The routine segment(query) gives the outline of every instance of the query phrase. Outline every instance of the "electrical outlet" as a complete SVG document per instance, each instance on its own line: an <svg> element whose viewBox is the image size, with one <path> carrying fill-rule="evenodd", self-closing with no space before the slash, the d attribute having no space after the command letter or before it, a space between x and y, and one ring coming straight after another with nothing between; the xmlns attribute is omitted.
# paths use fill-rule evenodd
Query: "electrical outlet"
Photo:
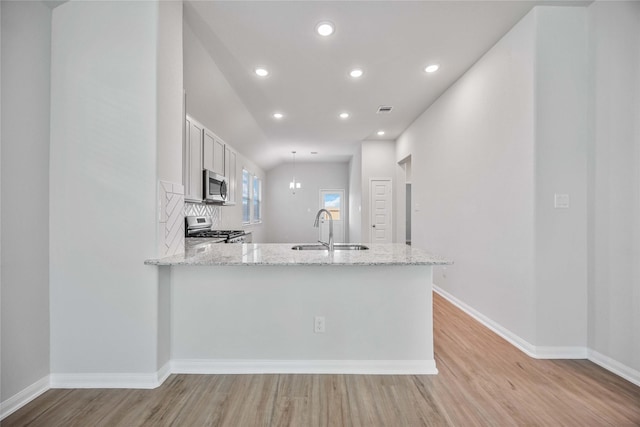
<svg viewBox="0 0 640 427"><path fill-rule="evenodd" d="M315 316L314 321L314 332L317 333L325 333L325 317L321 316Z"/></svg>

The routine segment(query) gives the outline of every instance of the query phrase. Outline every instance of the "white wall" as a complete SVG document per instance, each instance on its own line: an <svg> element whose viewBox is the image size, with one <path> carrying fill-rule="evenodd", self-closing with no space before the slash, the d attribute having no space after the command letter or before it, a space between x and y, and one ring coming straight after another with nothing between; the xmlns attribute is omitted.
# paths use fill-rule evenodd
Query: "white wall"
<svg viewBox="0 0 640 427"><path fill-rule="evenodd" d="M438 268L434 269L435 284L514 333L531 343L535 342L534 235L534 52L535 16L531 14L524 18L404 132L397 141L395 157L398 161L412 155L412 245L438 253L454 260L445 279Z"/></svg>
<svg viewBox="0 0 640 427"><path fill-rule="evenodd" d="M375 373L385 372L378 366L386 365L391 369L403 366L404 362L433 361L432 318L432 304L430 288L424 285L431 275L431 266L283 266L271 265L250 267L221 266L196 268L179 266L172 268L173 299L172 304L172 352L178 371L183 367L196 372L223 367L246 371L312 372L319 367L325 372L348 371L361 373L374 366ZM326 333L314 333L313 324L316 314L326 318ZM382 311L384 316L371 316Z"/></svg>
<svg viewBox="0 0 640 427"><path fill-rule="evenodd" d="M182 41L183 9L182 1L159 1L158 6L157 51L157 80L156 84L157 96L157 179L175 184L182 184L183 127L185 114L183 102L183 45ZM162 367L170 361L170 288L166 283L167 277L160 277L158 299L157 367ZM160 222L158 232L171 236L172 224L182 236L182 212L176 217L180 224L172 223L167 224ZM159 255L164 254L163 250L166 246L162 235L158 235ZM165 196L157 185L160 194L155 195L159 201L158 208L162 210L162 202L158 199ZM182 191L178 201L183 202ZM178 206L183 208L183 204L178 202ZM165 270L159 274L169 274Z"/></svg>
<svg viewBox="0 0 640 427"><path fill-rule="evenodd" d="M67 2L54 9L52 26L50 222L51 367L58 383L74 374L152 373L158 371L158 268L142 265L145 259L154 257L156 249L157 109L157 61L158 3L133 2Z"/></svg>
<svg viewBox="0 0 640 427"><path fill-rule="evenodd" d="M297 181L301 182L302 188L296 191L295 196L288 188L293 175L293 163L282 164L270 170L267 175L266 196L268 203L266 214L268 218L267 236L267 243L310 243L318 241L318 229L313 227L315 217L320 205L319 189L344 189L346 199L344 203L345 211L349 203L349 176L348 163L314 163L296 162L295 175ZM350 219L345 218L345 239L349 234L347 228Z"/></svg>
<svg viewBox="0 0 640 427"><path fill-rule="evenodd" d="M183 109L183 43L182 38L183 10L182 1L159 1L158 6L157 57L158 65L157 70L158 130L157 134L158 144L158 178L165 181L182 184L182 149L184 114Z"/></svg>
<svg viewBox="0 0 640 427"><path fill-rule="evenodd" d="M51 10L41 2L14 2L4 1L0 3L1 17L1 65L2 120L1 207L1 293L1 394L3 402L49 374L49 232L48 215L49 185L49 107L51 52Z"/></svg>
<svg viewBox="0 0 640 427"><path fill-rule="evenodd" d="M2 66L1 53L4 49L1 48L2 44L2 27L1 23L2 19L2 7L0 3L0 309L1 311L2 303L2 246L1 242L2 238L2 175L1 170L2 154L2 103ZM2 385L1 387L2 380L1 376L2 372L2 316L0 311L0 406L5 407L2 404L3 400ZM0 411L0 418L3 417L4 410Z"/></svg>
<svg viewBox="0 0 640 427"><path fill-rule="evenodd" d="M395 224L396 212L395 199L396 195L395 186L396 181L395 142L383 140L381 141L372 140L370 141L364 141L361 145L361 209L361 241L366 242L370 242L370 229L371 225L370 208L370 180L373 178L388 178L392 179L392 191L393 195L392 206L392 220ZM392 229L393 241L397 241L395 237L396 232L395 227Z"/></svg>
<svg viewBox="0 0 640 427"><path fill-rule="evenodd" d="M587 343L587 291L586 286L587 262L586 157L588 128L587 105L588 95L586 8L539 7L534 10L536 21L535 96L535 245L536 334L535 345L546 347L585 347ZM569 209L554 209L554 197L555 193L570 195Z"/></svg>
<svg viewBox="0 0 640 427"><path fill-rule="evenodd" d="M640 382L640 236L640 93L640 2L596 2L588 8L590 30L591 86L593 90L591 120L593 132L589 155L589 248L589 347L596 352L599 360L610 358L634 370Z"/></svg>
<svg viewBox="0 0 640 427"><path fill-rule="evenodd" d="M640 379L640 297L638 256L640 251L640 191L639 187L640 131L637 120L640 111L640 4L632 2L596 2L588 8L536 8L509 32L397 140L397 160L413 155L413 243L455 259L446 276L436 271L435 284L531 353L543 357L587 357L638 383ZM554 209L555 193L570 195L569 209ZM471 271L481 280L471 281Z"/></svg>
<svg viewBox="0 0 640 427"><path fill-rule="evenodd" d="M349 162L349 212L348 241L353 243L362 242L362 182L362 151L360 145Z"/></svg>

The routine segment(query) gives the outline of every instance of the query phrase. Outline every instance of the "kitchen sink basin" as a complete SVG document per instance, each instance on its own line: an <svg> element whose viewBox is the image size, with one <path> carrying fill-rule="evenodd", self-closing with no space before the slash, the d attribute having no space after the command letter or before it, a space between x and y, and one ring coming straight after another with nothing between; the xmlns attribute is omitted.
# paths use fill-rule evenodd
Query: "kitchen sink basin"
<svg viewBox="0 0 640 427"><path fill-rule="evenodd" d="M292 250L328 250L328 246L321 244L304 244L300 245L292 246ZM370 248L361 244L334 244L334 250L367 250Z"/></svg>

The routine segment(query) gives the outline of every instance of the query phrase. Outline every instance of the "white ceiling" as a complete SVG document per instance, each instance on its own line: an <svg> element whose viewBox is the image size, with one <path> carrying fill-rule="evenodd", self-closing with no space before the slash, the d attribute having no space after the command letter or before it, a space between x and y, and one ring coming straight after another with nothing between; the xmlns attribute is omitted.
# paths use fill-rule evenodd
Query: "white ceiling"
<svg viewBox="0 0 640 427"><path fill-rule="evenodd" d="M185 17L198 16L200 28L205 27L207 34L198 36L206 43L217 65L253 117L268 141L269 151L250 146L238 147L247 154L262 153L254 161L266 169L291 158L291 150L297 150L297 160L348 160L359 142L370 139L395 139L452 84L534 6L544 2L526 1L196 1L187 3ZM337 28L334 34L324 38L315 33L317 23L326 20L333 22ZM261 79L253 73L256 66L264 66L272 74ZM357 81L347 74L354 67L362 68L365 74ZM424 67L432 63L440 63L440 70L432 74L424 73ZM393 106L393 111L385 115L375 113L380 105ZM337 116L342 110L351 113L350 119L342 120ZM286 115L282 120L273 120L272 113L280 111ZM379 129L387 133L382 138L376 135ZM310 151L320 152L315 157ZM585 3L569 2L574 5Z"/></svg>

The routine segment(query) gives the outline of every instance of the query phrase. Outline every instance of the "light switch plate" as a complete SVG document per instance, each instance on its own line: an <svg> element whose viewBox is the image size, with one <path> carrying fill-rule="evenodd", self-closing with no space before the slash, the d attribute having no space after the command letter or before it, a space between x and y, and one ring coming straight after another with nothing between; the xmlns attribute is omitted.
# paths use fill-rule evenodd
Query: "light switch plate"
<svg viewBox="0 0 640 427"><path fill-rule="evenodd" d="M554 197L554 207L557 209L565 209L570 207L570 199L568 194L558 194L556 193Z"/></svg>

